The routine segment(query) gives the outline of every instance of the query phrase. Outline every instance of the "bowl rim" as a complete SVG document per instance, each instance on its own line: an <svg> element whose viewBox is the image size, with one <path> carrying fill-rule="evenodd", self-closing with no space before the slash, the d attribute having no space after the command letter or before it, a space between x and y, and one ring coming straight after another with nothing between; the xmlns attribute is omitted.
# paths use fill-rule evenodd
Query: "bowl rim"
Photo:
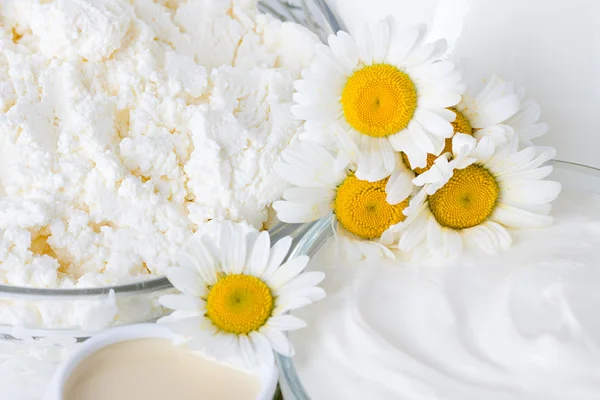
<svg viewBox="0 0 600 400"><path fill-rule="evenodd" d="M0 284L0 299L39 300L85 300L96 298L106 297L112 292L121 296L131 296L169 290L174 288L166 277L162 276L139 281L140 282L85 288L63 288L59 289L30 287L13 285ZM278 223L268 230L272 244L284 237L289 236L293 239L292 250L296 243L300 240L313 224L294 224Z"/></svg>

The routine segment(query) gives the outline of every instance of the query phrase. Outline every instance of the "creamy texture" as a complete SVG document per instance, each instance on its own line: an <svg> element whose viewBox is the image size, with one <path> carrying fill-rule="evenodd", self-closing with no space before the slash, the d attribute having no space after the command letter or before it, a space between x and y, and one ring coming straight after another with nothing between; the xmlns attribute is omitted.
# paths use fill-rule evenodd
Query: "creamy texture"
<svg viewBox="0 0 600 400"><path fill-rule="evenodd" d="M172 399L177 400L220 400L224 399L255 400L260 390L260 382L258 377L219 364L192 353L181 347L173 346L170 341L163 339L141 339L122 342L108 346L97 351L81 362L74 370L64 386L64 400L129 400L133 399L156 400Z"/></svg>
<svg viewBox="0 0 600 400"><path fill-rule="evenodd" d="M600 395L600 319L598 311L598 289L600 285L600 195L566 187L554 206L555 224L544 230L515 232L513 246L497 256L468 253L458 264L444 267L413 266L392 261L368 260L358 265L338 265L330 271L323 285L328 294L327 299L297 314L308 322L309 328L294 333L292 337L297 353L295 361L301 379L313 399L395 399L502 400L597 399ZM326 247L313 262L313 269L323 269L330 261ZM327 371L327 383L323 383L323 371Z"/></svg>
<svg viewBox="0 0 600 400"><path fill-rule="evenodd" d="M270 171L273 163L294 138L301 124L291 118L292 82L310 61L317 38L298 24L283 23L256 11L256 0L190 0L185 2L153 0L1 0L0 5L0 221L0 283L41 287L85 287L120 283L159 274L172 263L178 250L195 231L212 218L246 221L259 228L268 220L270 203L278 198L286 185Z"/></svg>

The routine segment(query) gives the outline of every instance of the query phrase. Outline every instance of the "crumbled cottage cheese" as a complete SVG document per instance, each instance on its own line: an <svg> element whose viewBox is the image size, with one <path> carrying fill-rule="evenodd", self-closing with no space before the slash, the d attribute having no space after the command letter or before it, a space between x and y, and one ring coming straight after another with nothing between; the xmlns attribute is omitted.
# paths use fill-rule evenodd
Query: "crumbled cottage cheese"
<svg viewBox="0 0 600 400"><path fill-rule="evenodd" d="M124 282L161 272L174 261L175 254L193 232L211 219L245 220L258 228L268 220L270 203L279 197L285 186L269 168L302 126L291 117L292 83L311 60L317 37L299 25L280 22L256 11L256 0L0 0L0 282L39 287L86 287Z"/></svg>

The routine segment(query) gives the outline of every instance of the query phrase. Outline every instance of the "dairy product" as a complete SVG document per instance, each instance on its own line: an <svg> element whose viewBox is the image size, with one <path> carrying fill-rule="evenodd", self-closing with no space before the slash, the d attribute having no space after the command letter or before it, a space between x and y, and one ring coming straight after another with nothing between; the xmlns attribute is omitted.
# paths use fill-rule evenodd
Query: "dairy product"
<svg viewBox="0 0 600 400"><path fill-rule="evenodd" d="M299 25L281 22L256 11L256 0L191 0L183 2L156 0L4 0L0 1L0 245L0 283L50 288L88 287L126 282L158 274L173 262L176 252L196 230L211 219L245 220L259 228L268 219L270 205L286 186L269 168L293 139L301 125L291 118L292 83L311 59L316 37Z"/></svg>
<svg viewBox="0 0 600 400"><path fill-rule="evenodd" d="M156 400L170 399L185 400L203 399L210 400L227 399L252 400L257 398L261 386L258 377L217 363L192 353L181 347L174 346L167 339L140 339L126 341L105 347L92 354L81 362L74 370L64 386L64 400L126 400L133 399Z"/></svg>
<svg viewBox="0 0 600 400"><path fill-rule="evenodd" d="M515 231L515 243L511 248L493 257L471 253L455 264L446 266L419 266L372 258L359 265L345 265L339 262L329 273L323 285L328 294L327 299L298 313L311 327L294 333L292 337L297 354L294 361L302 381L313 399L395 399L502 400L597 399L600 393L600 321L596 308L600 276L600 195L567 186L553 207L555 224L540 231ZM325 247L313 262L314 269L321 269L329 263L336 264ZM327 381L323 382L323 371L327 371Z"/></svg>

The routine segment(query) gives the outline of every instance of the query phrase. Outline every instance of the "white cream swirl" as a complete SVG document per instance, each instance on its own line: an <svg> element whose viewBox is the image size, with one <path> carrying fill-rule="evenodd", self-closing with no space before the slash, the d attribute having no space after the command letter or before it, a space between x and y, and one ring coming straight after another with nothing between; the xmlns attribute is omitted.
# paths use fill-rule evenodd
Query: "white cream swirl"
<svg viewBox="0 0 600 400"><path fill-rule="evenodd" d="M335 267L324 284L329 298L300 315L309 323L309 328L298 332L292 337L297 351L296 363L300 377L313 399L390 399L507 400L600 399L600 199L600 195L566 188L554 208L555 224L548 229L532 232L517 232L514 245L506 252L492 257L469 253L457 264L444 267L417 267L388 260L370 259L358 265ZM313 268L323 267L327 254L321 254L315 259Z"/></svg>

